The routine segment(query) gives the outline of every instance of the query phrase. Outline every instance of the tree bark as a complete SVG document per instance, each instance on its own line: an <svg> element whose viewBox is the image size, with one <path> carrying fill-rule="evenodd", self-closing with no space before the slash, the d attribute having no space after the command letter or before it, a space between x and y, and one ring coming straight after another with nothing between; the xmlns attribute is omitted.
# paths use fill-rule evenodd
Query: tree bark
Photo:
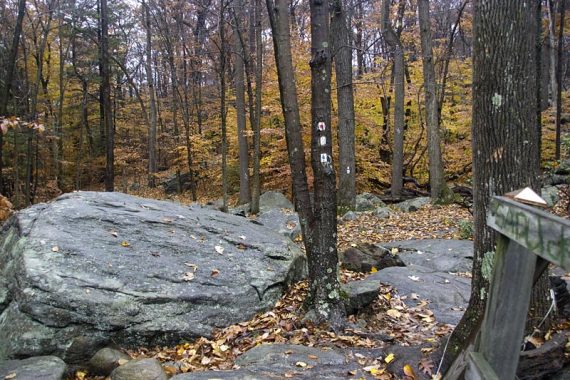
<svg viewBox="0 0 570 380"><path fill-rule="evenodd" d="M339 190L338 199L339 207L352 211L356 205L355 147L355 119L352 76L352 50L349 44L349 27L347 23L346 11L343 9L342 0L334 0L332 6L331 29L337 92L338 114L338 123L337 130L339 149Z"/></svg>
<svg viewBox="0 0 570 380"><path fill-rule="evenodd" d="M156 186L155 178L157 171L157 158L156 153L157 147L156 143L157 133L157 106L155 96L155 90L152 63L152 28L150 10L150 6L143 0L142 5L145 15L144 19L146 34L146 47L145 51L146 59L145 65L148 89L149 93L149 109L150 115L149 119L148 142L149 155L148 162L148 186L152 188Z"/></svg>
<svg viewBox="0 0 570 380"><path fill-rule="evenodd" d="M105 136L106 163L105 178L105 191L114 191L114 125L113 120L111 99L110 76L109 47L108 24L108 15L107 0L100 0L101 22L101 89L100 94L102 97L101 101L103 112Z"/></svg>
<svg viewBox="0 0 570 380"><path fill-rule="evenodd" d="M312 127L312 166L314 177L314 200L315 222L313 230L313 249L308 251L309 281L311 308L317 321L325 321L336 327L342 324L345 312L341 297L338 268L336 210L336 179L333 162L331 116L331 72L332 62L328 2L321 0L310 0L311 26L311 105Z"/></svg>
<svg viewBox="0 0 570 380"><path fill-rule="evenodd" d="M255 41L256 49L255 72L255 112L254 123L252 127L253 131L253 141L254 145L253 154L253 167L251 211L253 213L259 213L259 201L261 190L260 165L261 156L260 147L261 114L262 94L262 81L263 59L263 44L261 34L262 25L261 24L261 0L250 0L255 2Z"/></svg>
<svg viewBox="0 0 570 380"><path fill-rule="evenodd" d="M18 5L18 12L11 45L7 62L7 66L5 84L0 95L0 116L7 116L8 109L8 105L12 84L14 77L20 37L22 30L23 19L26 12L26 0L19 0ZM3 164L3 133L0 133L0 193L4 193Z"/></svg>
<svg viewBox="0 0 570 380"><path fill-rule="evenodd" d="M561 96L563 84L562 81L562 60L563 56L564 34L565 10L565 0L560 0L559 7L560 19L559 24L557 52L556 81L556 117L555 126L556 130L555 149L555 159L560 161L561 155L561 124L562 102Z"/></svg>
<svg viewBox="0 0 570 380"><path fill-rule="evenodd" d="M400 197L403 186L403 158L404 154L403 150L404 140L404 78L404 53L400 40L390 24L389 17L390 1L386 0L382 0L382 33L387 43L393 51L394 59L394 93L395 99L394 122L394 144L392 164L392 178L391 193L392 197L396 198Z"/></svg>
<svg viewBox="0 0 570 380"><path fill-rule="evenodd" d="M529 0L479 0L474 2L473 108L472 125L474 230L474 254L472 290L468 308L449 341L446 363L474 339L475 329L481 321L487 300L493 253L495 245L495 233L485 225L490 197L499 195L528 186L538 190L538 176L539 172L536 85L536 39L537 27L535 8L538 2Z"/></svg>
<svg viewBox="0 0 570 380"><path fill-rule="evenodd" d="M243 13L241 10L244 6L242 0L234 0L234 7L233 11L235 16L233 25L234 29L233 43L234 47L235 64L234 65L235 69L234 86L235 86L237 126L239 157L239 177L240 181L239 200L239 204L250 203L249 172L249 156L246 129L245 92L245 69L244 58L245 50L242 44L241 38L240 21L243 17Z"/></svg>
<svg viewBox="0 0 570 380"><path fill-rule="evenodd" d="M225 32L225 10L226 4L225 0L220 0L219 21L220 53L219 59L220 95L221 132L222 157L222 182L223 202L222 211L227 212L228 208L228 190L227 167L227 142L226 119L226 86L225 82L226 68Z"/></svg>
<svg viewBox="0 0 570 380"><path fill-rule="evenodd" d="M421 45L423 62L424 92L425 90L425 104L428 144L429 168L430 190L432 202L436 203L447 202L450 192L446 185L442 159L440 132L437 95L436 92L436 83L432 43L431 27L429 7L429 0L418 0L418 16L420 28Z"/></svg>

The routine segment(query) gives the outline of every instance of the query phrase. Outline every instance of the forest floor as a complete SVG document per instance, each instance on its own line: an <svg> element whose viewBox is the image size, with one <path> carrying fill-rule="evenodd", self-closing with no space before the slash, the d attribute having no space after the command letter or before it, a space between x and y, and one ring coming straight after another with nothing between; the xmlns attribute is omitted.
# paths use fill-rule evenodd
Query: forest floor
<svg viewBox="0 0 570 380"><path fill-rule="evenodd" d="M173 347L140 348L128 352L133 357L151 357L159 359L167 373L172 374L199 371L232 369L237 356L260 344L283 343L325 347L339 347L381 348L387 346L386 340L374 337L389 337L391 345L422 346L421 351L425 356L415 368L423 372L422 376L434 379L442 378L437 373L438 364L432 361L430 354L438 348L443 337L448 336L455 326L436 322L427 302L419 300L414 307L407 306L394 288L387 286L382 287L376 300L361 313L347 317L351 327L340 333L332 332L324 326L315 326L303 320L302 306L307 290L307 282L303 281L294 285L285 293L272 310L257 315L249 321L245 321L215 332L211 339L201 338L192 342L183 342ZM355 221L339 221L339 250L365 243L384 243L398 240L419 239L455 239L468 238L473 220L469 210L458 205L436 206L429 205L412 213L396 212L388 218L380 219L363 212ZM372 358L362 358L362 369L374 377L380 379L395 379L400 377L388 370L388 364L396 359L392 353L384 357ZM561 191L562 200L557 205L555 213L568 217L569 196ZM364 278L368 275L342 270L341 277L342 283ZM403 371L412 380L417 378L412 367L404 364ZM77 371L75 379L104 379L101 377L86 377L84 371ZM284 378L294 377L294 371L283 374ZM300 367L307 363L296 363ZM469 277L470 272L461 275Z"/></svg>

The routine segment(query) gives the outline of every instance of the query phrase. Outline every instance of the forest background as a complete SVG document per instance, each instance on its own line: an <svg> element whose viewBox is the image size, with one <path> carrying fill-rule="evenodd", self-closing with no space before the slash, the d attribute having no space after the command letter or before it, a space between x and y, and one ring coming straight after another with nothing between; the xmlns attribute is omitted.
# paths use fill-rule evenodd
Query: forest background
<svg viewBox="0 0 570 380"><path fill-rule="evenodd" d="M65 191L114 189L148 197L206 201L220 198L226 188L231 203L247 203L252 193L243 194L244 188L278 189L291 195L291 178L270 29L265 4L254 0L150 0L139 2L115 0L108 4L105 0L0 0L0 71L1 165L0 191L16 208L51 199ZM383 37L380 0L343 1L352 56L355 125L356 191L379 193L390 188L394 135L394 51ZM430 0L430 12L445 179L450 184L470 186L471 166L472 3L465 0ZM404 158L403 163L404 195L428 192L429 181L427 136L420 36L416 0L391 1L388 21L401 42L405 63ZM543 3L540 48L542 115L542 168L556 167L570 148L570 140L564 133L564 124L570 121L570 113L556 112L558 83L562 91L568 74L563 0L550 0ZM289 7L293 59L307 159L310 155L310 30L308 2L292 1ZM256 156L254 141L257 119L260 133L259 186L254 179ZM337 126L337 99L333 94L333 157L338 157ZM180 194L166 194L161 184L168 180ZM561 99L562 110L568 101L565 90ZM563 130L557 144L557 126ZM227 143L227 161L223 154ZM332 92L336 94L334 77Z"/></svg>

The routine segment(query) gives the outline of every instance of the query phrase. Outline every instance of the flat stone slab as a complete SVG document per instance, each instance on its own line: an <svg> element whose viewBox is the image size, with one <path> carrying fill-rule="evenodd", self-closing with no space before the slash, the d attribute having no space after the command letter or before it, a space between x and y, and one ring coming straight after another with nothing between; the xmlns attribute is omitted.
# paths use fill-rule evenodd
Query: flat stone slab
<svg viewBox="0 0 570 380"><path fill-rule="evenodd" d="M438 272L471 272L473 263L473 242L469 240L428 239L427 239L425 240L414 240L398 241L378 244L388 249L398 248L399 252L398 255L403 262L409 267L419 266L431 269Z"/></svg>
<svg viewBox="0 0 570 380"><path fill-rule="evenodd" d="M69 363L84 363L99 349L112 342L123 347L149 346L174 344L201 336L210 336L214 328L221 328L250 318L256 313L271 308L290 284L306 276L306 258L299 248L287 238L243 218L196 206L187 207L176 203L146 199L118 193L78 192L61 196L51 203L35 205L18 213L5 224L0 240L0 359L35 355L56 354Z"/></svg>
<svg viewBox="0 0 570 380"><path fill-rule="evenodd" d="M64 380L67 367L66 363L59 358L54 356L41 356L39 357L32 357L21 360L16 360L0 361L0 379L23 380Z"/></svg>

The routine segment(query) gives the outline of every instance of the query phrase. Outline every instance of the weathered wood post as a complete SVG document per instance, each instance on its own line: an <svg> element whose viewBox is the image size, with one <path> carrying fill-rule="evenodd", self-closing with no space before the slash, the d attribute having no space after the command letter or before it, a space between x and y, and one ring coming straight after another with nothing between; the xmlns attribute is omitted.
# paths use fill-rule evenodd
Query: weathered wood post
<svg viewBox="0 0 570 380"><path fill-rule="evenodd" d="M475 350L470 356L466 379L493 379L510 380L515 378L524 330L537 259L536 255L570 271L570 222L536 208L517 202L505 197L495 197L491 201L487 224L499 233L495 255L494 269L485 316L480 333L480 338Z"/></svg>

